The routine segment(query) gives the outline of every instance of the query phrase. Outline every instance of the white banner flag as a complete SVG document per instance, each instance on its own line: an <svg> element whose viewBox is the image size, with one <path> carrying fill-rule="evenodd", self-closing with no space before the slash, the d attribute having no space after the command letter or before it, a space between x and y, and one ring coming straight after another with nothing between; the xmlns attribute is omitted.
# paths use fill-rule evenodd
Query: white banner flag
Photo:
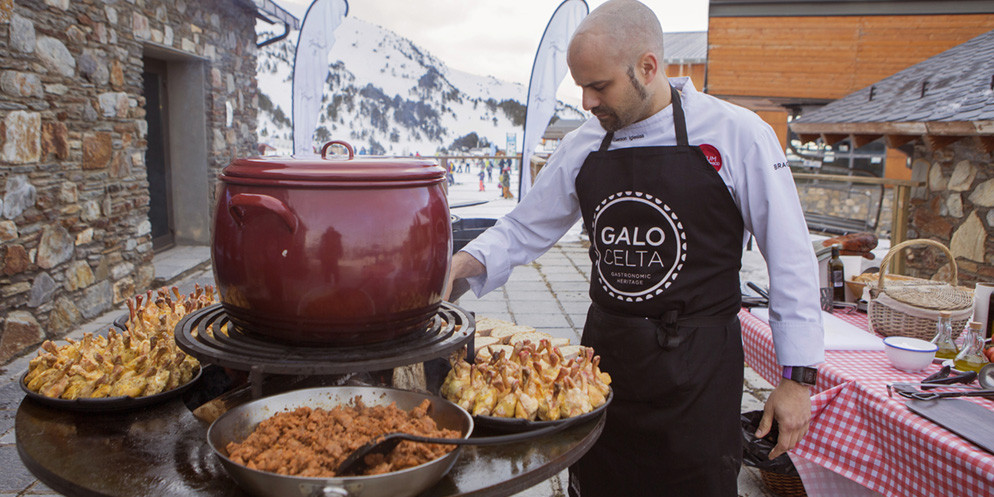
<svg viewBox="0 0 994 497"><path fill-rule="evenodd" d="M348 13L348 0L315 0L309 7L302 22L295 54L292 77L292 102L293 152L294 156L315 155L313 136L316 127L329 66L328 55L335 41L334 32Z"/></svg>
<svg viewBox="0 0 994 497"><path fill-rule="evenodd" d="M569 41L576 28L589 12L588 6L584 0L565 0L559 5L548 23L537 50L530 79L522 145L522 165L519 180L519 202L531 187L531 174L530 159L555 111L557 90L568 70L566 58Z"/></svg>

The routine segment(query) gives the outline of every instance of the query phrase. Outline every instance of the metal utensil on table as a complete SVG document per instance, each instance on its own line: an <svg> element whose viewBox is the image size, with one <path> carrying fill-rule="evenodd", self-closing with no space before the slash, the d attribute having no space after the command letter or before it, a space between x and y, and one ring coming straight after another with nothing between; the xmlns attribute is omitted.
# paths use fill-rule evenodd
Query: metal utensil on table
<svg viewBox="0 0 994 497"><path fill-rule="evenodd" d="M951 375L951 367L945 364L940 371L922 380L921 385L922 390L926 390L934 388L962 385L967 386L978 378L978 374L974 371L968 371L955 375Z"/></svg>
<svg viewBox="0 0 994 497"><path fill-rule="evenodd" d="M833 304L833 310L837 309L841 309L847 314L858 311L858 307L857 303L853 303L836 301Z"/></svg>
<svg viewBox="0 0 994 497"><path fill-rule="evenodd" d="M951 373L952 365L948 364L944 364L940 369L940 370L930 375L921 381L923 383L927 383L940 379L948 377Z"/></svg>
<svg viewBox="0 0 994 497"><path fill-rule="evenodd" d="M362 473L367 467L366 456L374 454L385 454L391 451L401 442L405 440L421 443L456 445L496 445L520 442L561 431L575 423L572 418L568 418L561 423L537 430L500 436L456 439L419 436L400 432L389 433L376 438L360 447L350 454L337 468L335 474L342 476L347 476Z"/></svg>
<svg viewBox="0 0 994 497"><path fill-rule="evenodd" d="M768 307L769 303L769 293L754 283L750 281L745 284L760 296L758 297L746 294L744 291L741 297L742 306L747 308L756 307Z"/></svg>
<svg viewBox="0 0 994 497"><path fill-rule="evenodd" d="M981 397L994 398L994 389L983 389L960 391L939 392L918 390L914 384L906 383L893 383L887 385L888 395L891 396L894 391L899 395L906 398L920 400L931 400L944 398L967 397Z"/></svg>
<svg viewBox="0 0 994 497"><path fill-rule="evenodd" d="M902 396L905 396L919 400L930 400L943 398L966 397L979 397L994 398L994 390L988 390L975 390L951 392L920 392L910 393L907 395L901 392Z"/></svg>
<svg viewBox="0 0 994 497"><path fill-rule="evenodd" d="M977 374L977 380L984 389L994 389L994 363L990 363L981 367L981 368Z"/></svg>
<svg viewBox="0 0 994 497"><path fill-rule="evenodd" d="M753 282L751 280L745 284L758 293L763 299L769 300L769 293L765 290Z"/></svg>

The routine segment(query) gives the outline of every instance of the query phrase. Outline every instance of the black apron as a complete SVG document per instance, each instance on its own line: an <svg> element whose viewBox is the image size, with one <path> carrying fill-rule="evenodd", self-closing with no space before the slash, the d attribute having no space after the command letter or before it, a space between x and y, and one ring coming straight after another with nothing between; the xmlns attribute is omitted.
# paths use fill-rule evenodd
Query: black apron
<svg viewBox="0 0 994 497"><path fill-rule="evenodd" d="M608 132L599 150L588 155L575 181L585 227L591 238L591 304L581 342L601 356L600 368L611 375L615 397L608 408L606 426L596 445L569 470L571 496L737 496L736 482L741 460L741 429L739 421L743 381L743 353L737 313L740 307L739 275L744 225L740 213L724 183L699 147L689 147L684 115L678 92L671 88L677 146L637 147L608 150L614 134Z"/></svg>

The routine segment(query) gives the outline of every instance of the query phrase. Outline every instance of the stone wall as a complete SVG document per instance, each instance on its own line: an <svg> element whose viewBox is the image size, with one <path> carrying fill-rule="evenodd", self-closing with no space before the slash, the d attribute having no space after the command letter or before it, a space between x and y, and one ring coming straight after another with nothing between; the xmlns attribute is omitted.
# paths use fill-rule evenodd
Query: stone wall
<svg viewBox="0 0 994 497"><path fill-rule="evenodd" d="M994 184L994 156L983 151L974 140L968 138L931 153L921 142L915 148L912 165L913 179L927 182L926 186L913 189L911 203L909 238L923 238L935 240L947 246L956 259L960 284L972 287L978 281L994 282ZM912 249L907 257L908 275L947 280L948 258L937 248Z"/></svg>
<svg viewBox="0 0 994 497"><path fill-rule="evenodd" d="M154 277L148 210L149 196L145 165L147 127L142 93L143 49L152 46L203 60L205 69L208 175L185 180L212 183L217 172L234 157L254 153L257 99L255 72L256 43L254 11L233 0L0 0L0 334L0 364L34 349L43 339L56 337L150 286Z"/></svg>
<svg viewBox="0 0 994 497"><path fill-rule="evenodd" d="M888 237L892 227L894 189L870 185L848 184L821 180L817 182L802 181L797 180L797 191L804 211L851 220L861 221L876 227L875 232L879 237Z"/></svg>

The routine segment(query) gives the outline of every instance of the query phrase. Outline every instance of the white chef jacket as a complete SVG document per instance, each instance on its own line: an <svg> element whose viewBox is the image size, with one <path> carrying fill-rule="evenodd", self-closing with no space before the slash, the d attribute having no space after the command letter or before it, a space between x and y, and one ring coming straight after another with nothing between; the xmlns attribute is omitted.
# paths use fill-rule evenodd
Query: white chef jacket
<svg viewBox="0 0 994 497"><path fill-rule="evenodd" d="M670 83L679 91L686 117L689 145L709 145L718 151L721 166L718 172L742 215L745 227L754 237L768 264L770 284L770 322L778 361L781 365L808 366L824 361L824 346L816 261L790 169L778 139L771 127L753 112L699 92L684 78L670 78ZM478 297L504 284L515 266L530 263L554 245L582 216L574 182L588 154L598 149L606 133L596 118L591 118L564 138L538 176L534 185L514 209L463 249L486 266L485 274L468 279L472 289ZM609 149L676 145L671 104L650 117L617 131Z"/></svg>

